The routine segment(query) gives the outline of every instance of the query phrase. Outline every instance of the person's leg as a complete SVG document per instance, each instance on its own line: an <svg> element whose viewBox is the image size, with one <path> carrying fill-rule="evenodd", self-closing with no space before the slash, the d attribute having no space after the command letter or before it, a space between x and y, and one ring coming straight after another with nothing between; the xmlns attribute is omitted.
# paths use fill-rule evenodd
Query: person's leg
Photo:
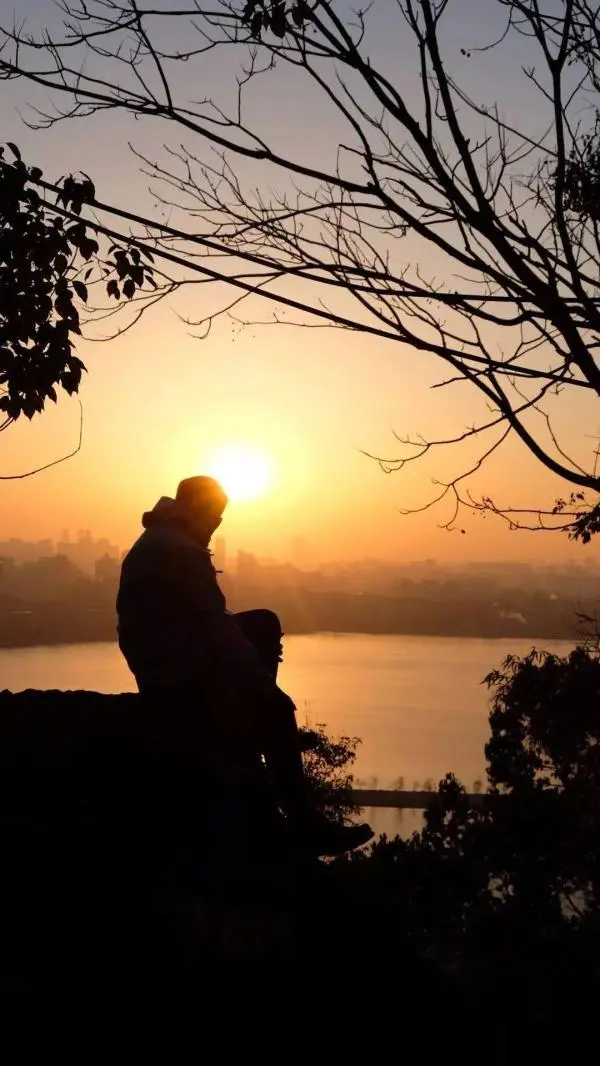
<svg viewBox="0 0 600 1066"><path fill-rule="evenodd" d="M295 837L302 844L319 854L335 854L363 844L374 834L367 825L340 826L330 822L314 809L308 793L302 760L303 747L292 702L281 692L281 699L272 706L262 708L261 745L267 768L280 803L287 815ZM238 613L235 617L246 638L256 648L270 672L276 678L278 665L282 656L282 628L277 615L268 610L255 610Z"/></svg>
<svg viewBox="0 0 600 1066"><path fill-rule="evenodd" d="M273 677L277 679L278 666L283 657L283 647L282 643L283 633L281 623L277 615L273 611L266 609L255 609L234 614L236 622L248 641L252 644L259 653L263 662ZM316 734L310 730L297 731L295 715L292 723L288 723L288 731L295 732L297 742L302 752L311 750L316 742Z"/></svg>
<svg viewBox="0 0 600 1066"><path fill-rule="evenodd" d="M304 800L306 789L301 754L303 747L292 702L282 695L281 699L272 707L264 708L261 731L261 748L275 786L285 803L286 808L299 806ZM259 653L264 664L276 680L279 663L282 659L282 628L278 615L267 609L257 609L235 613L235 620L247 639Z"/></svg>
<svg viewBox="0 0 600 1066"><path fill-rule="evenodd" d="M255 647L272 676L276 679L279 663L282 659L282 640L283 634L280 620L275 613L267 609L257 609L235 613L234 619L248 641Z"/></svg>

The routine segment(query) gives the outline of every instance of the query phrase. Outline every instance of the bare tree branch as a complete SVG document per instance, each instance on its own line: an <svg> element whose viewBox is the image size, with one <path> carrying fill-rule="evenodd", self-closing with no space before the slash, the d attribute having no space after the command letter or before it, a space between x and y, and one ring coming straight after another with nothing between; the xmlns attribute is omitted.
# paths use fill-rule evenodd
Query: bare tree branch
<svg viewBox="0 0 600 1066"><path fill-rule="evenodd" d="M78 438L75 447L68 453L58 458L22 472L9 474L0 474L0 481L4 481L23 480L61 464L72 458L81 450L83 437L83 408L80 400L78 400L80 411Z"/></svg>
<svg viewBox="0 0 600 1066"><path fill-rule="evenodd" d="M438 448L469 440L481 450L454 481L441 482L441 497L452 496L456 509L494 510L521 526L520 511L473 499L462 486L512 434L546 468L577 491L572 511L532 508L544 529L549 514L566 530L594 511L600 490L597 444L581 459L557 430L552 414L582 392L600 397L600 126L597 103L600 86L600 27L596 8L586 0L566 0L560 7L541 0L485 0L486 13L499 19L491 40L463 49L458 63L446 44L445 28L454 11L452 0L401 0L385 14L414 60L414 78L390 76L369 52L368 10L347 14L330 0L216 0L211 4L145 6L142 0L61 0L63 32L28 32L21 24L0 30L0 78L43 87L51 103L32 122L44 126L107 112L146 119L172 131L174 143L150 157L137 155L167 221L148 218L92 197L84 206L86 224L105 239L125 240L134 249L151 248L160 264L158 292L138 294L129 312L115 306L90 308L90 318L115 320L116 332L133 326L160 298L178 292L216 289L217 299L199 314L178 314L190 329L204 336L220 313L241 323L258 321L254 309L242 310L246 298L260 298L270 310L263 322L343 328L396 343L401 359L437 356L444 388L465 382L480 398L490 417L475 419L473 429L429 441L401 435L398 442L411 452L385 464L396 470ZM287 90L286 74L326 111L333 135L331 150L315 155L304 135L290 142L256 104L261 84L263 100ZM491 49L503 53L507 71L536 104L536 132L527 106L516 116L499 100L473 100L465 65L485 60ZM217 56L232 70L233 105L211 96L190 99L191 72ZM525 41L532 62L523 70L513 57L514 45ZM425 260L436 263L436 275L422 267ZM56 190L40 180L38 184L49 197ZM577 493L592 494L584 506Z"/></svg>

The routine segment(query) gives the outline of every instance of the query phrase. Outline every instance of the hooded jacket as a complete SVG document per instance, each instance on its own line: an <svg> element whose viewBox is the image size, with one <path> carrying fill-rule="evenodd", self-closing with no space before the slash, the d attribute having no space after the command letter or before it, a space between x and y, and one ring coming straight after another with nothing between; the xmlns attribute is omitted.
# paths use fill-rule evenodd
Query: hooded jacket
<svg viewBox="0 0 600 1066"><path fill-rule="evenodd" d="M219 587L209 551L196 537L177 501L164 496L142 519L144 531L123 560L117 602L119 644L141 692L211 684L220 674L224 679L232 677L249 688L249 696L268 697L274 694L275 682L227 610L224 596Z"/></svg>

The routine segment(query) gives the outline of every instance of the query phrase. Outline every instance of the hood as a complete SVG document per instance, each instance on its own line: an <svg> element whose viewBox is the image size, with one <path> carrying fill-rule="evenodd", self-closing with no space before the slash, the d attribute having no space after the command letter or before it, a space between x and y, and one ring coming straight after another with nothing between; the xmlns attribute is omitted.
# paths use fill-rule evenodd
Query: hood
<svg viewBox="0 0 600 1066"><path fill-rule="evenodd" d="M208 541L211 537L207 537L205 531L196 526L187 509L179 501L165 496L160 498L151 510L144 513L142 517L142 525L144 529L163 527L176 527L183 531L195 541L205 550L208 550Z"/></svg>
<svg viewBox="0 0 600 1066"><path fill-rule="evenodd" d="M152 509L144 513L142 517L142 526L146 529L152 526L169 524L186 525L186 517L180 505L176 500L169 497L163 496L158 501Z"/></svg>

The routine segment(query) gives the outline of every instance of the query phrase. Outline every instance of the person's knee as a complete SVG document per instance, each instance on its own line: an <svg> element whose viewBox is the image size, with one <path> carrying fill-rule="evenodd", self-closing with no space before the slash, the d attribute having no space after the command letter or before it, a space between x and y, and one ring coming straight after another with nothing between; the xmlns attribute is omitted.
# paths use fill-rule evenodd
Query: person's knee
<svg viewBox="0 0 600 1066"><path fill-rule="evenodd" d="M259 609L254 613L258 616L257 623L258 628L267 640L279 641L283 634L281 623L277 614L269 609Z"/></svg>
<svg viewBox="0 0 600 1066"><path fill-rule="evenodd" d="M268 609L256 609L249 611L241 612L235 616L238 625L249 642L256 648L270 672L276 677L278 664L281 660L282 654L282 638L283 634L280 620L276 613Z"/></svg>
<svg viewBox="0 0 600 1066"><path fill-rule="evenodd" d="M279 643L283 634L280 620L276 613L269 609L254 609L242 613L236 616L239 625L251 641L267 646L272 646Z"/></svg>

